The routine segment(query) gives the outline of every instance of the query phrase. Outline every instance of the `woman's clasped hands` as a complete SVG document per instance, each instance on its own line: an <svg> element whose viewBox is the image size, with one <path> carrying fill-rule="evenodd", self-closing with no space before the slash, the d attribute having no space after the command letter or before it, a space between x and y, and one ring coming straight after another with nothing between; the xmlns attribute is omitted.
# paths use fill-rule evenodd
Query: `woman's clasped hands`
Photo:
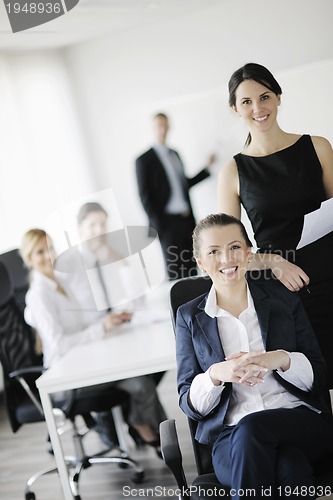
<svg viewBox="0 0 333 500"><path fill-rule="evenodd" d="M225 361L212 365L209 372L212 382L216 385L227 382L237 383L252 387L258 383L263 383L265 375L270 371L278 369L285 371L289 369L290 365L290 358L287 352L282 350L268 351L239 352L226 357Z"/></svg>

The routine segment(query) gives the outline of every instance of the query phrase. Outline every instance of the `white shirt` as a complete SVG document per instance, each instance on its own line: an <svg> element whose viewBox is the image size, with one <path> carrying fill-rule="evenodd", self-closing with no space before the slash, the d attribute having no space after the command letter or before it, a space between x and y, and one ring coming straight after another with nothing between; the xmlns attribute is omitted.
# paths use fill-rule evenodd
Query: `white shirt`
<svg viewBox="0 0 333 500"><path fill-rule="evenodd" d="M117 259L110 258L110 262L100 262L97 270L97 257L84 243L78 245L76 252L67 251L55 261L55 274L60 283L65 283L75 297L81 309L84 319L87 324L97 321L104 317L107 309L120 307L120 310L130 309L132 297L141 295L147 290L143 279L144 273L137 255ZM140 272L135 272L138 267Z"/></svg>
<svg viewBox="0 0 333 500"><path fill-rule="evenodd" d="M62 286L66 288L66 291L70 290L77 303L77 308L81 310L84 322L88 324L101 320L105 315L105 310L108 306L105 304L105 300L99 286L97 291L93 289L87 272L95 269L96 263L96 258L91 254L82 251L81 245L66 251L57 258L54 265L54 272L56 277ZM101 298L104 302L104 308L98 309L96 303ZM97 292L97 300L94 298Z"/></svg>
<svg viewBox="0 0 333 500"><path fill-rule="evenodd" d="M205 311L212 318L217 317L218 329L224 353L226 357L238 352L264 351L264 347L257 315L249 289L247 290L248 298L248 307L237 318L216 305L216 290L212 287L208 296ZM264 378L264 383L259 383L251 387L236 383L232 383L232 395L225 421L225 425L236 425L241 418L250 413L261 410L279 408L293 408L305 403L284 389L273 376L272 372L268 372ZM201 415L206 415L218 404L225 384L215 387L209 375L210 367L205 373L197 375L192 382L190 390L190 399L193 406ZM303 353L294 352L290 353L291 365L287 371L277 370L281 377L304 391L309 391L312 386L314 377L311 364Z"/></svg>
<svg viewBox="0 0 333 500"><path fill-rule="evenodd" d="M91 341L104 338L104 329L102 321L97 322L88 326L84 320L82 312L76 301L68 289L62 284L66 292L67 296L57 291L57 283L37 271L32 272L32 282L26 297L26 308L24 312L25 319L27 323L36 329L42 340L44 365L47 369L54 361L66 353L71 347Z"/></svg>
<svg viewBox="0 0 333 500"><path fill-rule="evenodd" d="M170 198L165 208L165 211L170 214L176 214L189 212L189 205L184 195L182 183L185 179L182 165L176 152L170 149L163 144L157 144L153 148L158 156L164 168L170 184L171 192Z"/></svg>

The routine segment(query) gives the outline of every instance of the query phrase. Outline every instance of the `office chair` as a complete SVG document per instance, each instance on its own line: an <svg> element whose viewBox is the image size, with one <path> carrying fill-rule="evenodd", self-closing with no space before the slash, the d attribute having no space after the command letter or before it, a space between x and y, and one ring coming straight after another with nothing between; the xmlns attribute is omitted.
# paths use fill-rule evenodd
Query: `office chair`
<svg viewBox="0 0 333 500"><path fill-rule="evenodd" d="M6 267L0 262L0 360L2 365L4 381L4 395L6 407L11 427L14 434L23 424L43 421L44 417L35 381L44 371L34 350L34 339L30 327L25 323L22 313L17 305L13 295L12 283ZM142 481L144 472L141 466L120 449L117 456L103 456L108 450L93 456L86 456L83 445L84 433L79 432L75 417L92 411L104 411L115 408L127 401L128 394L118 389L107 390L96 387L96 393L87 397L77 395L76 391L68 391L68 397L59 403L54 410L60 419L71 421L72 434L76 456L68 458L66 462L70 473L70 483L74 499L81 500L78 490L78 482L81 471L93 464L102 463L117 463L121 467L131 467L133 471L131 477L132 481L138 483ZM54 467L36 473L26 483L25 500L35 500L35 495L31 490L32 485L41 476L58 470ZM63 429L59 427L58 432L62 434Z"/></svg>
<svg viewBox="0 0 333 500"><path fill-rule="evenodd" d="M25 297L29 287L29 271L21 257L18 249L14 249L0 255L0 260L6 267L10 277L14 298L19 308L23 313L25 306ZM128 430L130 435L137 445L137 446L141 446L144 444L140 436L133 427L129 426ZM96 423L95 419L88 413L82 415L86 425L90 427L94 426ZM165 372L163 372L152 374L156 386L160 381ZM38 364L42 364L42 355L40 355ZM110 419L111 426L114 419L112 415ZM115 432L114 440L117 441L117 437Z"/></svg>
<svg viewBox="0 0 333 500"><path fill-rule="evenodd" d="M11 281L14 296L17 303L21 311L23 311L25 306L25 295L28 290L29 286L28 270L24 264L22 259L17 248L7 252L0 255L0 262L2 262L8 270Z"/></svg>
<svg viewBox="0 0 333 500"><path fill-rule="evenodd" d="M193 482L191 486L188 485L184 472L182 462L182 457L177 434L175 420L171 419L165 421L160 424L160 433L162 454L165 462L173 474L180 491L179 500L191 498L193 500L207 500L213 498L226 497L230 497L230 488L221 484L215 476L212 464L211 455L212 447L207 445L203 445L195 440L197 422L188 418L189 427L198 475ZM173 327L175 332L176 314L179 306L198 296L206 294L210 290L212 283L210 279L206 277L196 277L194 278L187 278L177 281L170 290L170 304ZM328 460L323 460L315 464L314 469L314 474L317 488L321 486L323 494L333 491L333 457Z"/></svg>

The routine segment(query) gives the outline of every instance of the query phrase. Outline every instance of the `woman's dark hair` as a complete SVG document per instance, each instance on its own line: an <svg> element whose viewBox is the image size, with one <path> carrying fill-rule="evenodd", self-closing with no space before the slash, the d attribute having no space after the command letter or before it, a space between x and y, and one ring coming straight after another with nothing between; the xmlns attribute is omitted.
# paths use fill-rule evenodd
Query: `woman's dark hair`
<svg viewBox="0 0 333 500"><path fill-rule="evenodd" d="M249 238L245 227L241 221L237 218L233 216L223 213L216 214L211 214L207 216L203 219L197 223L192 235L193 245L193 254L196 259L200 256L200 235L203 230L218 226L224 227L230 225L234 224L238 226L247 246L252 247L253 246Z"/></svg>
<svg viewBox="0 0 333 500"><path fill-rule="evenodd" d="M105 209L97 202L88 202L81 206L78 213L77 217L77 221L79 225L87 218L90 213L95 212L103 212L107 217L107 213Z"/></svg>
<svg viewBox="0 0 333 500"><path fill-rule="evenodd" d="M238 87L243 81L248 80L252 80L264 86L277 95L282 95L282 90L279 84L272 74L268 69L261 65L256 63L247 63L242 67L235 71L231 77L228 84L229 94L229 106L235 106L236 102L236 92ZM249 133L245 146L249 145L251 141L251 136Z"/></svg>

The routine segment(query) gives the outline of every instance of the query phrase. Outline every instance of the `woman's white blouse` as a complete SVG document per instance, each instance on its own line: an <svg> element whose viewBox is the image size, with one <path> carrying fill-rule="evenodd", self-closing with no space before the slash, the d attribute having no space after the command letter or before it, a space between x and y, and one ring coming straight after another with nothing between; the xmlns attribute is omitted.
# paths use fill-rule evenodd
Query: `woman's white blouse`
<svg viewBox="0 0 333 500"><path fill-rule="evenodd" d="M44 367L48 368L58 358L65 354L71 347L94 340L101 339L104 335L104 329L102 321L89 325L85 324L83 312L70 291L66 289L66 285L61 284L65 291L66 295L58 291L56 282L37 271L33 271L31 284L28 292L26 296L26 307L24 314L26 322L36 330L41 338L43 346L43 351Z"/></svg>
<svg viewBox="0 0 333 500"><path fill-rule="evenodd" d="M238 352L264 351L264 347L257 315L249 288L247 289L248 299L248 308L242 312L238 318L217 306L215 290L213 286L206 302L205 312L211 317L216 317L222 346L226 357ZM225 421L226 425L235 425L244 416L255 411L277 408L293 408L304 403L281 386L274 377L271 371L264 376L264 383L250 387L240 384L233 383L232 395ZM224 385L214 386L209 374L211 366L206 372L198 375L193 379L190 390L190 399L193 406L201 415L206 415L217 405L220 400ZM291 360L291 366L287 371L277 370L280 376L304 391L311 390L314 377L311 364L303 353L293 352L288 354Z"/></svg>

